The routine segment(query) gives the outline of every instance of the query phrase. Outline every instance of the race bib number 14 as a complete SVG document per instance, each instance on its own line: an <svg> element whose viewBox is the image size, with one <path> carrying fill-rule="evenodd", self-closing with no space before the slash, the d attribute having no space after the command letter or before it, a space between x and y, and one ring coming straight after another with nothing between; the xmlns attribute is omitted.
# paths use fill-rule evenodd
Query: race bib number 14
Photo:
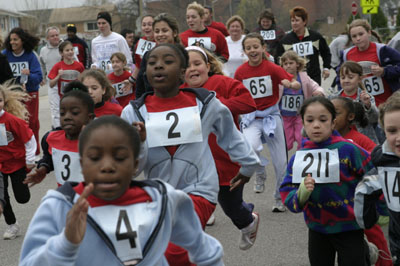
<svg viewBox="0 0 400 266"><path fill-rule="evenodd" d="M386 201L387 205L389 209L396 212L400 212L400 168L396 167L378 167L379 179Z"/></svg>

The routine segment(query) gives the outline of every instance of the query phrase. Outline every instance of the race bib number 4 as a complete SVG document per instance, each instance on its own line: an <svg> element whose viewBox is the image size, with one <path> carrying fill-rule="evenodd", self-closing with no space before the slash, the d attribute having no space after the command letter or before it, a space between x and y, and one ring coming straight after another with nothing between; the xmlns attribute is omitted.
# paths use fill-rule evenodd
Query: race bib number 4
<svg viewBox="0 0 400 266"><path fill-rule="evenodd" d="M155 47L156 43L155 42L147 41L149 40L140 39L136 49L135 53L141 56L142 56L148 51Z"/></svg>
<svg viewBox="0 0 400 266"><path fill-rule="evenodd" d="M147 139L149 148L155 147L177 145L188 143L202 142L203 140L200 114L197 105L192 107L189 107L178 109L161 112L153 112L149 113L146 122Z"/></svg>
<svg viewBox="0 0 400 266"><path fill-rule="evenodd" d="M268 31L260 31L260 33L264 40L275 40L276 38L275 30L270 30Z"/></svg>
<svg viewBox="0 0 400 266"><path fill-rule="evenodd" d="M396 212L400 212L400 168L396 167L378 167L379 179L386 201L387 205L389 209Z"/></svg>
<svg viewBox="0 0 400 266"><path fill-rule="evenodd" d="M29 69L29 64L26 60L26 62L11 62L9 63L14 76L14 77L19 76L21 76L21 71L24 69Z"/></svg>
<svg viewBox="0 0 400 266"><path fill-rule="evenodd" d="M305 41L307 42L302 42L294 44L293 45L293 49L299 56L303 56L312 55L314 54L312 42L310 41Z"/></svg>
<svg viewBox="0 0 400 266"><path fill-rule="evenodd" d="M248 90L249 90L251 94L254 99L266 97L270 96L273 94L272 87L272 81L270 76L264 76L260 77L255 77L243 80L243 83Z"/></svg>
<svg viewBox="0 0 400 266"><path fill-rule="evenodd" d="M318 149L314 150L301 150L296 152L296 156L293 164L293 168L292 183L301 183L302 179L310 174L316 183L338 183L340 180L340 164L339 157L337 149L333 150L325 149Z"/></svg>
<svg viewBox="0 0 400 266"><path fill-rule="evenodd" d="M116 92L116 96L115 96L116 98L128 95L132 93L132 88L130 88L130 90L126 92L123 89L125 85L123 82L119 82L121 83L116 83L112 85L115 88Z"/></svg>
<svg viewBox="0 0 400 266"><path fill-rule="evenodd" d="M304 99L303 95L283 95L282 98L281 102L282 110L288 111L292 111L297 112L300 107L302 104Z"/></svg>
<svg viewBox="0 0 400 266"><path fill-rule="evenodd" d="M383 82L381 78L376 76L369 76L371 77L367 77L362 80L367 92L374 96L379 95L384 93L384 87Z"/></svg>
<svg viewBox="0 0 400 266"><path fill-rule="evenodd" d="M198 46L206 49L211 50L211 38L209 37L189 37L188 40L188 45L191 46Z"/></svg>
<svg viewBox="0 0 400 266"><path fill-rule="evenodd" d="M75 152L65 151L52 148L52 157L56 179L58 184L63 184L67 181L76 182L83 182L83 176L81 170L79 159L79 153Z"/></svg>

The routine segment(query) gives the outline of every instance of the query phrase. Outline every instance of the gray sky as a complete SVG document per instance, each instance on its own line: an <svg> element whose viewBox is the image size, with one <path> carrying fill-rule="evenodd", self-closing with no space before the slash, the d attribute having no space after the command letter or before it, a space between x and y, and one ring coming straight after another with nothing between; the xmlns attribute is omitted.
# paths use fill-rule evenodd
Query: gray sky
<svg viewBox="0 0 400 266"><path fill-rule="evenodd" d="M86 1L82 0L12 0L14 1L6 0L0 0L0 7L3 9L16 11L17 10L27 10L36 9L62 7L78 6L83 4Z"/></svg>

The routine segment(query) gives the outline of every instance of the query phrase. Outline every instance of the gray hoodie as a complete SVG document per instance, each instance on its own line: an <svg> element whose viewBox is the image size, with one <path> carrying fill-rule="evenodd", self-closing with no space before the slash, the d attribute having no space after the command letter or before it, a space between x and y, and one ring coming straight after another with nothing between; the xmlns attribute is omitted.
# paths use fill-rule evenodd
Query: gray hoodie
<svg viewBox="0 0 400 266"><path fill-rule="evenodd" d="M58 45L55 47L51 46L48 42L46 46L42 47L40 51L40 62L43 75L47 80L47 76L52 68L57 62L61 61L61 56L59 52Z"/></svg>

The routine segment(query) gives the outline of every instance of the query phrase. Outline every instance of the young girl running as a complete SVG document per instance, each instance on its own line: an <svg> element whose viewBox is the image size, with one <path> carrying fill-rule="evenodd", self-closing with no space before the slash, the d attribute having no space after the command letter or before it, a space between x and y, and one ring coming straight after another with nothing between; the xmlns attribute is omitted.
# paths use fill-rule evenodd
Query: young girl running
<svg viewBox="0 0 400 266"><path fill-rule="evenodd" d="M80 167L78 149L78 138L83 126L88 124L94 117L94 102L87 92L87 88L83 84L78 81L74 81L65 86L66 92L60 101L60 114L61 130L49 131L42 139L43 158L38 163L36 168L31 171L27 176L24 183L32 186L41 182L49 172L54 171L58 187L67 181L76 182L82 182L83 178Z"/></svg>
<svg viewBox="0 0 400 266"><path fill-rule="evenodd" d="M344 139L334 130L336 113L333 104L326 98L318 96L306 100L301 107L300 112L308 138L303 141L302 149L298 151L292 157L288 165L286 176L281 186L280 191L285 205L293 212L304 212L304 218L309 229L308 252L311 265L335 265L335 256L337 252L339 265L365 265L364 234L356 222L353 209L355 188L366 172L373 168L369 153L350 141Z"/></svg>
<svg viewBox="0 0 400 266"><path fill-rule="evenodd" d="M79 79L88 89L88 91L93 100L95 104L95 114L97 118L103 115L115 115L120 116L122 111L122 107L118 104L110 101L115 94L115 90L106 76L104 71L96 69L89 69L91 70L86 70L80 75Z"/></svg>
<svg viewBox="0 0 400 266"><path fill-rule="evenodd" d="M11 180L14 196L17 202L23 204L28 202L30 198L30 192L28 186L22 183L26 176L27 169L32 169L34 165L36 146L36 141L32 131L28 126L27 121L29 113L22 101L26 101L29 97L26 93L22 92L19 86L6 87L5 85L0 85L0 171L4 178L4 197L5 203L3 212L5 220L8 226L3 236L4 239L14 239L19 235L20 229L11 205L8 190L9 179Z"/></svg>
<svg viewBox="0 0 400 266"><path fill-rule="evenodd" d="M186 48L189 55L189 64L185 74L185 82L180 88L205 88L210 91L215 91L218 98L222 103L228 107L232 114L235 124L238 128L239 115L255 111L255 103L247 89L238 81L223 75L221 62L206 50L196 46L190 46ZM221 149L218 145L214 133L209 138L209 144L216 164L219 180L220 189L218 195L218 200L225 214L230 218L237 228L241 230L241 236L239 244L240 249L245 250L252 247L256 238L259 220L258 213L253 212L254 206L243 201L243 191L244 185L230 192L230 182L232 178L236 176L241 166L231 161L228 154Z"/></svg>
<svg viewBox="0 0 400 266"><path fill-rule="evenodd" d="M75 60L74 49L72 43L68 41L63 41L59 46L59 51L62 59L63 60L55 64L48 75L48 77L50 80L49 84L51 88L57 85L60 98L61 98L64 92L64 87L70 82L78 79L80 73L84 72L84 66L79 62Z"/></svg>
<svg viewBox="0 0 400 266"><path fill-rule="evenodd" d="M362 66L364 78L363 77L363 82L367 91L375 97L377 107L381 104L395 91L400 87L400 83L398 78L400 75L400 53L397 51L383 44L376 43L370 41L371 31L371 25L365 20L361 19L357 19L352 21L349 27L349 34L355 46L349 48L343 51L341 61L342 63L349 60L357 62Z"/></svg>
<svg viewBox="0 0 400 266"><path fill-rule="evenodd" d="M264 183L266 179L265 167L268 163L267 159L261 156L263 148L263 143L267 143L270 152L274 157L273 161L276 179L276 186L274 196L275 202L272 208L273 212L281 212L285 211L279 192L279 187L283 179L287 163L287 154L282 119L279 110L279 83L288 88L298 89L302 86L294 78L281 67L267 60L264 52L265 46L264 41L261 35L257 33L249 33L243 40L242 46L244 51L250 60L236 69L235 78L242 82L250 92L257 106L257 111L244 115L241 123L243 132L245 136L259 156L261 162L256 172L256 177L254 191L260 193L264 191Z"/></svg>
<svg viewBox="0 0 400 266"><path fill-rule="evenodd" d="M135 100L135 94L132 89L132 86L128 80L131 75L131 73L125 69L127 61L125 56L123 53L117 52L112 55L110 59L112 64L113 72L107 75L108 78L111 82L113 87L115 88L116 94L115 96L121 106L124 107L128 104L130 100Z"/></svg>
<svg viewBox="0 0 400 266"><path fill-rule="evenodd" d="M223 252L221 244L214 238L202 231L199 220L194 212L192 202L186 194L161 181L131 181L137 169L140 146L140 137L134 127L116 116L104 116L88 124L79 136L79 150L84 181L73 187L69 181L56 191L50 190L43 199L30 224L23 245L19 265L55 265L59 264L68 265L168 265L164 256L169 240L186 248L193 263L206 266L223 265Z"/></svg>
<svg viewBox="0 0 400 266"><path fill-rule="evenodd" d="M301 132L303 126L301 118L298 111L304 100L317 95L324 96L324 90L313 80L303 71L306 63L305 59L301 57L294 51L291 50L284 53L280 59L281 65L285 71L293 75L296 80L301 84L301 88L298 90L286 88L280 84L280 101L279 105L284 125L285 134L286 140L287 150L291 150L295 141L297 142L297 149L300 149L302 137Z"/></svg>
<svg viewBox="0 0 400 266"><path fill-rule="evenodd" d="M241 164L239 172L231 181L231 189L233 190L249 180L259 162L252 148L237 129L234 123L229 109L216 98L214 93L203 89L179 89L188 65L188 54L182 46L171 44L162 44L149 51L146 75L151 85L154 89L154 94L147 94L124 108L121 116L130 123L141 121L145 123L147 136L145 145L148 149L147 154L142 161L146 179L162 178L176 188L188 193L194 202L195 208L203 227L214 210L217 200L218 188L218 175L208 142L209 137L213 132L217 137L217 144L229 155L232 160ZM171 265L188 265L188 259L184 250L179 247L171 245L167 252L167 257Z"/></svg>
<svg viewBox="0 0 400 266"><path fill-rule="evenodd" d="M341 65L339 73L341 88L333 97L337 97L337 96L350 98L357 102L362 103L368 118L369 123L365 126L361 126L356 123L357 129L363 134L367 136L376 143L380 143L379 142L377 131L382 129L378 128L378 110L375 104L375 100L374 96L367 92L363 83L362 84L363 70L360 64L356 62L352 61L346 61Z"/></svg>

